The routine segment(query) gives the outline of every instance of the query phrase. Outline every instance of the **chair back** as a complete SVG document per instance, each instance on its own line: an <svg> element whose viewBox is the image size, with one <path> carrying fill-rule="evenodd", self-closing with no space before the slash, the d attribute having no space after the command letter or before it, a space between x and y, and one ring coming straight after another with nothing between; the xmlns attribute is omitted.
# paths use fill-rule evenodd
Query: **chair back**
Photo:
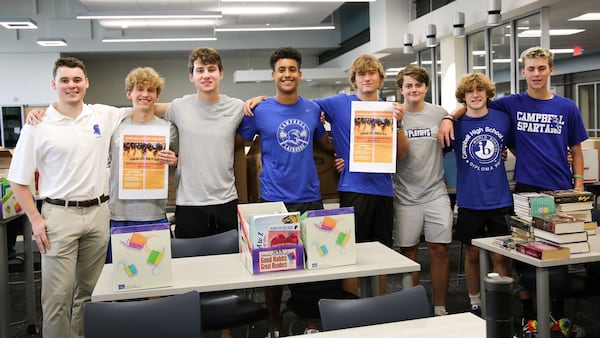
<svg viewBox="0 0 600 338"><path fill-rule="evenodd" d="M201 338L201 319L200 293L193 292L155 299L123 302L89 302L84 305L84 332L86 338L129 338L133 337L156 338L172 337L185 338Z"/></svg>
<svg viewBox="0 0 600 338"><path fill-rule="evenodd" d="M320 299L319 306L322 327L324 331L378 324L406 320L428 317L431 317L431 311L425 288L421 285L412 288L384 295L374 297L355 299Z"/></svg>
<svg viewBox="0 0 600 338"><path fill-rule="evenodd" d="M171 238L171 253L173 258L177 258L199 256L213 255L233 253L239 252L238 231L234 229L226 232L204 237L194 238Z"/></svg>

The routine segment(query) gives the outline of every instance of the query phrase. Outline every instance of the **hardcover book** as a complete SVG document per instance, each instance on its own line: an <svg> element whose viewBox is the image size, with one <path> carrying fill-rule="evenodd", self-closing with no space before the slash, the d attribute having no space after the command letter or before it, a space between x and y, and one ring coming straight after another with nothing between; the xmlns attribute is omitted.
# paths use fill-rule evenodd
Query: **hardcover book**
<svg viewBox="0 0 600 338"><path fill-rule="evenodd" d="M517 243L516 248L518 252L528 255L541 260L562 259L570 257L570 253L569 249L557 246L548 243L537 241L531 242Z"/></svg>
<svg viewBox="0 0 600 338"><path fill-rule="evenodd" d="M587 241L588 237L587 232L583 230L579 232L567 233L554 233L536 228L534 228L534 236L536 239L539 238L553 242L561 245L567 243Z"/></svg>
<svg viewBox="0 0 600 338"><path fill-rule="evenodd" d="M556 210L559 212L567 212L583 210L588 210L593 208L593 204L592 200L587 202L583 202L561 203L557 203L556 206Z"/></svg>
<svg viewBox="0 0 600 338"><path fill-rule="evenodd" d="M559 234L567 233L578 232L584 231L584 221L576 218L572 216L565 214L551 214L538 216L533 217L532 222L532 226L535 228L544 230L552 233Z"/></svg>
<svg viewBox="0 0 600 338"><path fill-rule="evenodd" d="M569 248L570 255L571 254L586 253L590 252L590 246L588 241L582 241L584 242L580 242L568 243L560 244L561 247ZM558 246L559 244L551 242L552 241L547 241L541 240L543 241L553 245Z"/></svg>
<svg viewBox="0 0 600 338"><path fill-rule="evenodd" d="M553 196L556 204L568 203L583 202L589 202L593 201L593 195L591 192L572 189L567 189L565 190L544 191L543 193L547 195Z"/></svg>
<svg viewBox="0 0 600 338"><path fill-rule="evenodd" d="M554 199L552 196L541 193L533 192L525 192L523 193L514 193L513 196L515 214L522 218L527 219L533 216L556 213L556 207Z"/></svg>

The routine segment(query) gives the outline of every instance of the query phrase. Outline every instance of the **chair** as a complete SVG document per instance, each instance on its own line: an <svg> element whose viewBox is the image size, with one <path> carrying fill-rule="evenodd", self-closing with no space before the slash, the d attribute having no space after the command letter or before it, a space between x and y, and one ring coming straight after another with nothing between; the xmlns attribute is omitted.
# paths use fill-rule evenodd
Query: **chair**
<svg viewBox="0 0 600 338"><path fill-rule="evenodd" d="M384 295L367 298L345 300L323 299L319 300L319 307L321 315L321 323L324 331L385 323L413 319L431 317L431 311L425 288L421 285L411 288Z"/></svg>
<svg viewBox="0 0 600 338"><path fill-rule="evenodd" d="M216 292L202 293L201 302L201 316L202 328L206 331L221 330L254 323L268 318L268 310L263 306L246 298L238 296L234 291L220 291ZM197 238L171 238L171 249L172 257L175 258L235 253L239 252L238 235L237 230L232 230L225 232L210 236Z"/></svg>
<svg viewBox="0 0 600 338"><path fill-rule="evenodd" d="M326 281L296 284L287 285L290 291L290 296L286 302L286 306L282 313L289 311L295 314L298 319L304 322L320 322L320 313L318 303L320 299L355 299L359 298L355 294L348 292L343 289L341 280ZM293 320L288 327L288 334L293 336Z"/></svg>
<svg viewBox="0 0 600 338"><path fill-rule="evenodd" d="M155 338L171 337L186 338L196 338L201 337L201 323L199 319L201 317L200 296L197 292L186 292L188 293L155 299L124 302L89 302L84 305L84 332L86 338L130 338L134 337Z"/></svg>

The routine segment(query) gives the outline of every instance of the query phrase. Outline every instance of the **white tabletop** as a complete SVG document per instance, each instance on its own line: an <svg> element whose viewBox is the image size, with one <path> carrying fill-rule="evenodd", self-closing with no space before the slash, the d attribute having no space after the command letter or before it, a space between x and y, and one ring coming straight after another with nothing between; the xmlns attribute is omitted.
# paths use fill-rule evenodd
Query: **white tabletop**
<svg viewBox="0 0 600 338"><path fill-rule="evenodd" d="M395 338L399 337L406 338L421 338L425 337L448 338L482 338L486 336L486 322L481 318L470 313L460 313L451 315L431 317L427 318L374 325L338 330L329 331L312 334L311 337L318 338L346 338L350 337L373 338ZM299 335L291 337L305 337L305 335Z"/></svg>
<svg viewBox="0 0 600 338"><path fill-rule="evenodd" d="M173 277L173 286L150 289L116 291L112 281L114 269L111 263L105 265L92 295L92 301L106 301L161 296L177 294L193 291L203 292L240 289L318 281L413 272L420 271L420 265L378 242L357 243L357 263L352 265L310 270L299 270L251 275L242 264L239 254L232 254L172 259Z"/></svg>
<svg viewBox="0 0 600 338"><path fill-rule="evenodd" d="M594 235L589 237L590 248L590 252L587 253L571 254L569 258L563 259L541 260L519 252L515 250L508 250L493 243L497 237L481 238L472 240L472 244L476 246L487 250L493 252L499 253L507 257L521 261L536 267L545 267L560 266L564 265L585 263L589 262L600 261L600 235Z"/></svg>

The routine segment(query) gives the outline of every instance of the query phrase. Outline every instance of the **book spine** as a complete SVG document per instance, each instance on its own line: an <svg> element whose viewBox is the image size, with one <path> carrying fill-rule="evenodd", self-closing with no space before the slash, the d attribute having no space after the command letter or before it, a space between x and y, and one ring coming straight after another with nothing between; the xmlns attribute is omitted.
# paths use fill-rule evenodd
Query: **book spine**
<svg viewBox="0 0 600 338"><path fill-rule="evenodd" d="M544 220L539 218L533 217L532 224L533 227L550 232L555 233L555 222L548 222Z"/></svg>

